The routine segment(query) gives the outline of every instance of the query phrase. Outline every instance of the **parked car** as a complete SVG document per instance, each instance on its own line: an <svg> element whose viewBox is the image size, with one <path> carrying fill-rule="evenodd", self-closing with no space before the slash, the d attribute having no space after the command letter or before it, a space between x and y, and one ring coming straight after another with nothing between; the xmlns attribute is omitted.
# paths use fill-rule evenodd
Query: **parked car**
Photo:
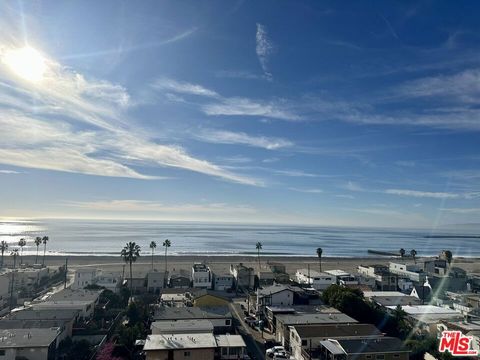
<svg viewBox="0 0 480 360"><path fill-rule="evenodd" d="M250 326L252 326L257 320L256 318L251 316L248 316L244 318L244 321Z"/></svg>
<svg viewBox="0 0 480 360"><path fill-rule="evenodd" d="M269 358L274 358L275 355L286 354L286 351L284 347L282 346L275 346L271 348L266 350L266 356Z"/></svg>

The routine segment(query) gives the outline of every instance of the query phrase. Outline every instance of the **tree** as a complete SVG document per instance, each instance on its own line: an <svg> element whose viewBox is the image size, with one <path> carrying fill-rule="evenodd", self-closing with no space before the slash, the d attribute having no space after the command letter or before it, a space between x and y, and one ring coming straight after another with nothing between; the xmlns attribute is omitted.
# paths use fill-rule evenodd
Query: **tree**
<svg viewBox="0 0 480 360"><path fill-rule="evenodd" d="M151 259L152 271L154 267L154 252L157 246L156 242L155 241L151 241L150 245L149 246L152 252Z"/></svg>
<svg viewBox="0 0 480 360"><path fill-rule="evenodd" d="M168 239L167 239L163 242L163 246L165 247L165 278L167 277L167 273L168 269L167 264L167 252L169 247L171 247L171 241Z"/></svg>
<svg viewBox="0 0 480 360"><path fill-rule="evenodd" d="M402 247L399 251L399 253L402 259L403 257L404 259L405 253L406 255L406 250L403 248Z"/></svg>
<svg viewBox="0 0 480 360"><path fill-rule="evenodd" d="M319 248L316 249L316 253L318 257L319 261L319 271L322 272L322 265L321 260L323 252L323 249L319 247Z"/></svg>
<svg viewBox="0 0 480 360"><path fill-rule="evenodd" d="M21 238L18 243L18 245L20 248L21 249L20 254L20 264L24 263L23 262L23 251L24 245L25 247L27 243L25 239L23 238Z"/></svg>
<svg viewBox="0 0 480 360"><path fill-rule="evenodd" d="M36 248L36 253L35 264L38 264L38 257L39 251L39 247L42 243L42 238L40 237L36 237L34 241L34 245L35 243L37 250Z"/></svg>
<svg viewBox="0 0 480 360"><path fill-rule="evenodd" d="M49 237L48 236L44 236L42 239L42 243L44 244L44 250L43 255L42 266L45 266L45 258L47 242L49 241Z"/></svg>
<svg viewBox="0 0 480 360"><path fill-rule="evenodd" d="M410 252L410 254L413 259L415 264L416 264L416 259L417 251L414 249L413 248Z"/></svg>
<svg viewBox="0 0 480 360"><path fill-rule="evenodd" d="M132 268L132 263L135 262L140 255L141 247L134 242L128 242L121 252L121 256L126 263L129 263L130 277L130 293L132 293L132 283L133 279Z"/></svg>
<svg viewBox="0 0 480 360"><path fill-rule="evenodd" d="M449 250L444 250L443 253L445 258L449 265L450 266L452 261L453 255L451 251Z"/></svg>
<svg viewBox="0 0 480 360"><path fill-rule="evenodd" d="M13 307L13 299L14 281L14 277L16 266L17 257L19 256L19 252L18 248L14 248L11 253L10 255L13 257L13 268L11 281L10 288L10 309L14 308Z"/></svg>
<svg viewBox="0 0 480 360"><path fill-rule="evenodd" d="M260 251L262 250L263 246L261 242L257 242L256 245L257 255L259 271L260 271Z"/></svg>
<svg viewBox="0 0 480 360"><path fill-rule="evenodd" d="M4 264L4 254L8 249L8 243L6 241L2 240L0 244L1 256L1 263L0 268L2 268Z"/></svg>

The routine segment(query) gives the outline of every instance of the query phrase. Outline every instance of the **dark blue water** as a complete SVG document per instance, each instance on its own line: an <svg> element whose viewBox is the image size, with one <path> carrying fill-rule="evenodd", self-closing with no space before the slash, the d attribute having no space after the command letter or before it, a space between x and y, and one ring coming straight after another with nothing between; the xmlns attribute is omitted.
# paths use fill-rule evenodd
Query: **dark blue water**
<svg viewBox="0 0 480 360"><path fill-rule="evenodd" d="M480 239L478 229L471 226L458 227L454 229L397 229L334 227L223 224L174 222L128 221L44 220L46 221L0 221L0 240L7 240L12 248L22 236L26 238L28 243L24 253L34 253L36 248L33 244L33 237L47 235L51 238L47 248L50 254L93 255L117 255L126 242L134 241L141 245L145 252L149 252L148 244L154 239L158 244L157 253L162 251L161 245L164 239L171 239L172 245L168 253L181 255L194 254L227 255L256 255L255 245L259 240L263 245L262 254L315 256L316 247L322 247L324 256L338 256L345 257L368 256L367 249L397 252L402 247L409 251L413 248L417 250L418 256L436 255L443 249L449 249L457 256L480 257Z"/></svg>

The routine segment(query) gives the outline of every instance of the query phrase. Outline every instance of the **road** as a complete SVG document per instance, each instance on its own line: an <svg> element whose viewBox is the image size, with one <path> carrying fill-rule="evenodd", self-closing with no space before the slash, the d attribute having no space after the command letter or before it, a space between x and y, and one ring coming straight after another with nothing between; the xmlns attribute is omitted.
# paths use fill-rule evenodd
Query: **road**
<svg viewBox="0 0 480 360"><path fill-rule="evenodd" d="M231 303L230 306L232 313L236 319L235 324L239 332L243 337L247 346L248 351L255 356L255 359L261 360L265 360L265 352L263 344L258 342L257 336L253 333L251 328L244 322L243 317L243 311L238 303Z"/></svg>

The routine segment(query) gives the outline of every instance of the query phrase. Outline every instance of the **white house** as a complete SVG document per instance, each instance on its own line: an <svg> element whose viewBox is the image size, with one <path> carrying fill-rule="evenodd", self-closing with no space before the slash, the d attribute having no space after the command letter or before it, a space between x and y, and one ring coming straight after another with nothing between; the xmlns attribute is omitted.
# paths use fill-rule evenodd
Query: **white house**
<svg viewBox="0 0 480 360"><path fill-rule="evenodd" d="M117 273L102 272L100 269L88 268L79 268L75 270L74 276L74 280L70 288L73 290L85 289L84 288L89 285L96 285L112 291L117 292L121 285L121 275Z"/></svg>
<svg viewBox="0 0 480 360"><path fill-rule="evenodd" d="M213 282L214 286L214 290L220 291L224 291L232 288L233 286L233 275L229 274L222 274L220 275L214 274L214 280Z"/></svg>
<svg viewBox="0 0 480 360"><path fill-rule="evenodd" d="M212 273L209 267L202 263L195 263L192 267L192 279L193 287L197 288L212 289Z"/></svg>
<svg viewBox="0 0 480 360"><path fill-rule="evenodd" d="M294 291L289 287L285 285L280 284L276 284L257 290L256 303L256 311L260 312L267 306L280 306L285 307L292 306L294 301Z"/></svg>
<svg viewBox="0 0 480 360"><path fill-rule="evenodd" d="M336 283L336 278L329 274L325 273L321 273L317 271L309 269L298 269L295 275L296 281L300 284L306 284L318 290L323 290L331 285Z"/></svg>
<svg viewBox="0 0 480 360"><path fill-rule="evenodd" d="M13 360L21 358L32 360L46 360L55 358L55 353L57 344L56 340L59 334L59 328L47 328L43 329L8 329L0 330L0 360Z"/></svg>

